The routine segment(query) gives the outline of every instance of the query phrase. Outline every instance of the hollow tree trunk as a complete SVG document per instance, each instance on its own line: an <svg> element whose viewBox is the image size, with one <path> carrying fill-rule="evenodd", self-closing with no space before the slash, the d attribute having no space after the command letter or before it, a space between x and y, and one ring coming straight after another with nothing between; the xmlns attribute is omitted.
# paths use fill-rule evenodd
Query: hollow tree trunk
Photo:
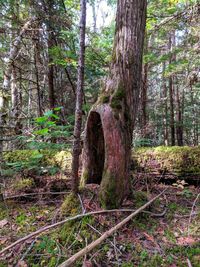
<svg viewBox="0 0 200 267"><path fill-rule="evenodd" d="M100 199L103 206L109 208L115 207L119 206L128 192L129 186L129 171L131 152L132 135L138 104L142 65L142 58L146 13L146 0L118 0L117 14L116 19L116 29L112 60L109 76L96 103L90 111L86 125L83 155L83 170L81 184L90 183L96 183L100 184Z"/></svg>

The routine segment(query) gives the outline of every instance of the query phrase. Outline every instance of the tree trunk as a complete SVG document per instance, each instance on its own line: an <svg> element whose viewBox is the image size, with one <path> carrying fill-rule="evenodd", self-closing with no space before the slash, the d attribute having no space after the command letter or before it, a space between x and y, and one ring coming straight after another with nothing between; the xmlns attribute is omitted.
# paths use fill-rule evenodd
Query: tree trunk
<svg viewBox="0 0 200 267"><path fill-rule="evenodd" d="M54 68L52 64L52 58L50 54L50 51L53 46L53 39L51 31L50 33L51 29L49 27L48 45L48 83L49 99L49 105L50 109L56 108L55 107L55 100L54 83Z"/></svg>
<svg viewBox="0 0 200 267"><path fill-rule="evenodd" d="M42 111L41 94L39 78L38 63L39 65L39 50L38 43L35 43L34 48L34 60L35 74L36 82L37 98L37 102L38 112L38 116L42 116L43 112Z"/></svg>
<svg viewBox="0 0 200 267"><path fill-rule="evenodd" d="M175 128L174 111L174 91L173 80L173 76L172 74L169 78L169 89L170 107L170 121L171 139L171 146L175 146ZM170 33L169 42L169 49L171 53L170 59L169 60L169 64L170 64L174 61L174 57L172 53L172 51L174 43L175 33L173 32L172 36Z"/></svg>
<svg viewBox="0 0 200 267"><path fill-rule="evenodd" d="M110 68L110 74L96 103L90 110L86 125L83 155L83 170L82 174L81 185L88 183L96 183L100 184L100 199L103 206L109 208L115 207L119 206L127 194L129 187L129 171L131 155L132 134L134 126L138 104L142 66L142 57L144 38L146 11L146 0L118 0L116 20L116 29L113 52L112 61Z"/></svg>
<svg viewBox="0 0 200 267"><path fill-rule="evenodd" d="M32 18L32 19L25 23L21 30L19 34L15 39L12 44L8 58L6 69L4 75L3 87L1 88L0 89L0 163L2 160L3 141L3 137L4 133L3 127L6 123L7 119L9 102L10 98L11 90L11 77L12 73L13 63L19 51L21 42L24 35L27 30L36 18Z"/></svg>
<svg viewBox="0 0 200 267"><path fill-rule="evenodd" d="M82 117L82 108L83 98L84 76L84 69L85 47L85 38L86 16L86 0L81 0L81 7L80 28L80 35L79 52L78 73L77 81L76 100L75 120L74 133L73 151L72 158L72 170L73 192L76 193L78 192L78 185L79 181L78 180L79 158L81 151L81 139Z"/></svg>
<svg viewBox="0 0 200 267"><path fill-rule="evenodd" d="M163 95L164 101L163 105L164 103L163 114L163 120L164 124L163 127L164 127L163 131L164 141L164 145L167 146L169 145L169 141L168 126L168 103L167 98L168 100L167 88L165 74L165 70L166 66L164 61L163 64L163 68L162 73L163 71L162 79Z"/></svg>
<svg viewBox="0 0 200 267"><path fill-rule="evenodd" d="M143 136L144 138L148 138L147 133L147 98L148 80L148 63L144 63L143 66L142 76L141 93L141 128L143 132ZM144 53L148 53L148 38L147 33L145 37Z"/></svg>
<svg viewBox="0 0 200 267"><path fill-rule="evenodd" d="M179 146L183 146L183 132L182 115L180 99L178 84L176 87L176 94L177 110L177 114L176 112L177 120L176 132L177 138L177 145Z"/></svg>

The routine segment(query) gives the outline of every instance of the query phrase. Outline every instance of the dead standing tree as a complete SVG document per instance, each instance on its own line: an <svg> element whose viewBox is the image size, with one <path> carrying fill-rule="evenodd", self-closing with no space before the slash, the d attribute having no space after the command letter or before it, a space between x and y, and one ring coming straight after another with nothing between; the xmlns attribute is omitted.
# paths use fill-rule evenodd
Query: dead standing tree
<svg viewBox="0 0 200 267"><path fill-rule="evenodd" d="M100 198L103 206L110 208L118 207L128 192L129 184L129 170L131 155L132 134L137 111L141 77L143 48L146 16L146 0L118 0L116 20L116 28L112 60L110 68L110 73L107 80L97 101L92 108L89 113L86 125L83 155L83 171L81 180L81 184L90 183L95 183L100 184Z"/></svg>

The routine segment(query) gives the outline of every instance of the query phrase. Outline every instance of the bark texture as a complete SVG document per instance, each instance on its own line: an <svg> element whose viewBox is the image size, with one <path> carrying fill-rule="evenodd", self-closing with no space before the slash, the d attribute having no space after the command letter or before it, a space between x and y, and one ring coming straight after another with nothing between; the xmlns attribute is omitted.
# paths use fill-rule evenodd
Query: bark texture
<svg viewBox="0 0 200 267"><path fill-rule="evenodd" d="M1 153L3 149L3 143L2 139L4 134L3 127L6 123L8 114L8 109L11 93L11 78L13 71L13 64L18 54L20 47L21 42L25 33L35 20L35 18L32 18L32 19L26 22L22 28L18 35L14 40L11 46L9 55L6 68L4 75L3 87L1 88L0 89L0 161L2 157Z"/></svg>
<svg viewBox="0 0 200 267"><path fill-rule="evenodd" d="M84 81L84 69L85 47L85 38L86 16L86 0L81 0L81 7L80 28L80 35L79 52L78 73L77 81L76 100L75 120L74 133L73 151L72 160L72 170L73 192L77 194L78 188L78 182L79 184L78 176L79 162L79 158L81 151L81 142L80 144L81 138L82 116L83 91Z"/></svg>
<svg viewBox="0 0 200 267"><path fill-rule="evenodd" d="M129 182L129 170L131 151L132 135L139 99L139 91L141 82L142 60L146 13L146 0L118 0L116 20L116 28L112 60L110 68L110 73L99 97L96 103L90 111L86 125L83 155L83 170L81 184L90 183L96 183L100 184L100 198L103 206L110 208L119 206L128 192Z"/></svg>

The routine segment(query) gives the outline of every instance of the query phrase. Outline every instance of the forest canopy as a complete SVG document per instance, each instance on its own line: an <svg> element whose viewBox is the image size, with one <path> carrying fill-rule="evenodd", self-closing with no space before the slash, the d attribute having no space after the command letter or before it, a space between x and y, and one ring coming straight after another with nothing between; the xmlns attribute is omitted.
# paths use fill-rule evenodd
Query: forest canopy
<svg viewBox="0 0 200 267"><path fill-rule="evenodd" d="M1 40L0 55L1 102L4 97L6 104L1 116L4 132L1 127L1 139L9 140L11 135L25 137L12 140L12 144L4 143L4 146L27 146L27 141L23 142L30 135L36 139L45 135L44 139L49 140L50 136L58 139L57 143L64 139L67 144L73 131L78 55L78 19L80 6L78 1L1 1L0 36ZM133 146L180 145L199 145L199 103L200 99L199 92L199 6L198 1L161 1L151 0L148 4L143 63L143 81L140 93L140 102L133 142ZM114 22L116 6L116 1L89 1L88 6L88 14L86 36L85 67L84 98L84 121L88 111L97 98L108 72L111 59L114 34ZM53 130L53 120L41 126L42 122L38 124L38 120L54 108L60 108L57 112L59 119L55 117L57 129ZM36 129L40 131L35 133Z"/></svg>

